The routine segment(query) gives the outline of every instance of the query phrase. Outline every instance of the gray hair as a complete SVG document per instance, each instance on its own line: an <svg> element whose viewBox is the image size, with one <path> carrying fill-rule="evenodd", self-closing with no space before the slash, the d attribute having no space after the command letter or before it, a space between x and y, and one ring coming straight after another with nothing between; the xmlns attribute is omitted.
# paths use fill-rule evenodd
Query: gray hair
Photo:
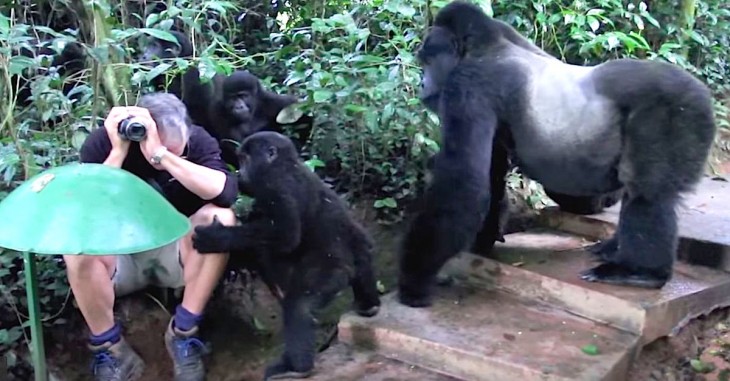
<svg viewBox="0 0 730 381"><path fill-rule="evenodd" d="M161 142L165 145L176 146L186 144L189 136L189 128L191 124L185 104L177 97L173 94L160 92L147 94L141 97L138 102L138 107L146 108L156 123Z"/></svg>

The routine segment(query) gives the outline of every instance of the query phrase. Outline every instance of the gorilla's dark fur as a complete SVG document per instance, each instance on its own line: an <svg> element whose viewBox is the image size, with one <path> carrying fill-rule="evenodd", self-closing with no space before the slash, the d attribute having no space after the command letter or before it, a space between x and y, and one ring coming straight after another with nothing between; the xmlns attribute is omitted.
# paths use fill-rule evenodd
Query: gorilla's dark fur
<svg viewBox="0 0 730 381"><path fill-rule="evenodd" d="M239 260L247 266L254 265L266 284L281 298L284 322L285 351L279 360L270 365L266 371L266 378L282 374L308 376L314 368L316 323L312 314L333 300L337 293L349 286L353 289L356 311L363 316L377 315L380 304L372 263L372 242L364 228L351 217L343 201L300 161L292 141L279 133L266 131L253 134L244 140L239 150L240 170L239 184L242 191L254 198L253 209L240 226L226 227L216 222L209 226L197 227L193 238L194 246L201 253L231 252L232 264Z"/></svg>
<svg viewBox="0 0 730 381"><path fill-rule="evenodd" d="M235 153L237 145L227 142L226 139L240 143L247 137L258 131L268 131L283 132L282 126L277 121L277 117L283 109L297 102L297 98L290 95L280 95L263 87L260 81L256 76L245 70L238 70L222 80L222 91L210 108L211 113L209 131L221 142L222 156L225 161L235 166L238 164ZM304 117L297 122L309 123ZM309 136L307 131L305 138Z"/></svg>
<svg viewBox="0 0 730 381"><path fill-rule="evenodd" d="M400 265L399 296L402 303L412 306L428 306L431 302L431 287L437 271L447 260L473 244L483 225L497 218L492 206L498 189L492 189L497 133L508 136L507 150L525 175L540 182L552 195L591 197L623 190L619 225L615 237L593 249L600 254L601 264L580 274L584 280L639 287L660 288L670 279L678 240L675 208L682 193L691 190L700 179L716 129L710 91L704 84L676 66L664 62L621 59L590 67L568 65L550 56L502 22L488 17L475 5L455 0L440 11L418 54L424 70L421 98L425 106L439 114L442 131L441 149L434 164L432 183L425 192L427 209L418 214L406 235Z"/></svg>
<svg viewBox="0 0 730 381"><path fill-rule="evenodd" d="M167 83L164 75L159 75L152 80L153 87L158 91L164 91L174 94L185 104L192 122L207 129L210 124L209 116L210 102L214 97L217 78L206 82L201 81L199 70L194 66L190 66L184 73L176 76ZM155 68L159 63L176 58L188 58L193 56L193 47L188 36L178 31L167 31L175 37L177 43L148 36L145 41L142 53L139 58L140 62Z"/></svg>
<svg viewBox="0 0 730 381"><path fill-rule="evenodd" d="M239 70L229 75L215 74L211 81L203 82L199 77L198 68L190 67L185 73L172 79L165 90L179 97L186 106L192 122L203 127L219 141L222 151L222 159L234 167L238 165L235 153L236 148L243 139L255 132L265 130L283 132L283 124L277 123L277 116L282 110L298 101L296 97L289 95L280 95L264 88L258 78L246 70ZM193 47L187 35L177 31L171 31L178 44L156 38L148 38L139 60L153 66L160 62L178 57L185 58L193 56ZM301 146L308 139L312 126L313 120L309 115L304 115L292 124L302 128L297 130L299 137L296 142ZM158 76L153 81L153 87L163 91L165 84L164 76Z"/></svg>
<svg viewBox="0 0 730 381"><path fill-rule="evenodd" d="M35 41L40 45L29 47L23 47L18 51L19 55L30 58L34 58L41 55L47 55L52 57L48 70L55 70L59 77L64 80L62 92L65 96L69 96L71 92L77 85L80 82L71 78L81 72L86 68L86 54L82 45L75 41L71 41L66 44L59 54L49 46L41 45L41 41ZM31 104L31 97L32 93L29 80L21 76L12 76L11 81L12 85L18 84L16 91L17 100L15 103L25 108ZM79 100L79 95L72 95L71 100ZM37 73L30 73L31 76Z"/></svg>

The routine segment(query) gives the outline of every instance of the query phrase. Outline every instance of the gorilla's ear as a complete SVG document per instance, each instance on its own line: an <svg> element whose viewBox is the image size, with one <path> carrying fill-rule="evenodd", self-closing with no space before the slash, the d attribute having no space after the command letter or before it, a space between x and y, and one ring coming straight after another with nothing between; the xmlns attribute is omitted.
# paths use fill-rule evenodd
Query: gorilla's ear
<svg viewBox="0 0 730 381"><path fill-rule="evenodd" d="M268 163L273 163L271 162L275 161L278 156L278 151L277 147L273 146L268 146L266 152L266 159Z"/></svg>

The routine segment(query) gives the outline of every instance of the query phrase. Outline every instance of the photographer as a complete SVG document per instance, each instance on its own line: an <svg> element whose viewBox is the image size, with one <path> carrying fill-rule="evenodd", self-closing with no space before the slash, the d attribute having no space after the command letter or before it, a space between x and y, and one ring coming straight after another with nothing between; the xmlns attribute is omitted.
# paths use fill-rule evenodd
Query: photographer
<svg viewBox="0 0 730 381"><path fill-rule="evenodd" d="M95 357L92 369L94 380L134 380L140 376L145 363L122 337L120 323L114 321L113 308L115 297L125 295L151 285L174 288L185 287L182 303L178 305L164 335L164 342L173 360L175 380L204 380L205 372L202 357L206 351L204 345L196 336L204 308L225 268L229 255L201 255L192 248L192 231L178 241L163 247L131 255L117 256L64 255L70 286L90 331L89 346ZM107 116L103 127L92 132L80 150L81 162L101 163L127 170L153 185L182 213L189 217L193 226L210 224L215 216L225 225L233 225L236 221L230 206L234 203L238 192L236 181L220 157L218 142L203 129L190 123L184 104L172 94L156 93L142 96L137 107L114 107Z"/></svg>

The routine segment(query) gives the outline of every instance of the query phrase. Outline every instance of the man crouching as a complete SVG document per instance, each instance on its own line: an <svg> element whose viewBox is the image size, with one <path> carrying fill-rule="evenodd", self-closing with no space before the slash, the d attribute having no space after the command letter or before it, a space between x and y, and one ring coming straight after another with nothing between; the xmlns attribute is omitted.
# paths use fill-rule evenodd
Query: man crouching
<svg viewBox="0 0 730 381"><path fill-rule="evenodd" d="M68 279L78 305L90 330L89 346L94 355L92 370L94 381L125 381L140 378L145 363L123 338L120 323L114 320L113 311L115 296L122 296L151 285L174 288L185 287L182 303L178 305L164 335L164 342L173 361L175 381L204 380L205 372L202 357L206 352L204 344L197 335L204 309L226 266L228 255L200 255L192 246L191 231L179 240L160 248L129 255L115 256L64 255ZM137 107L113 107L104 123L104 128L93 131L80 150L80 162L101 163L129 171L154 186L178 211L189 217L193 226L210 224L215 216L224 225L235 225L235 216L230 208L238 194L237 182L221 159L218 142L202 128L191 124L184 104L172 94L157 93L141 96Z"/></svg>

